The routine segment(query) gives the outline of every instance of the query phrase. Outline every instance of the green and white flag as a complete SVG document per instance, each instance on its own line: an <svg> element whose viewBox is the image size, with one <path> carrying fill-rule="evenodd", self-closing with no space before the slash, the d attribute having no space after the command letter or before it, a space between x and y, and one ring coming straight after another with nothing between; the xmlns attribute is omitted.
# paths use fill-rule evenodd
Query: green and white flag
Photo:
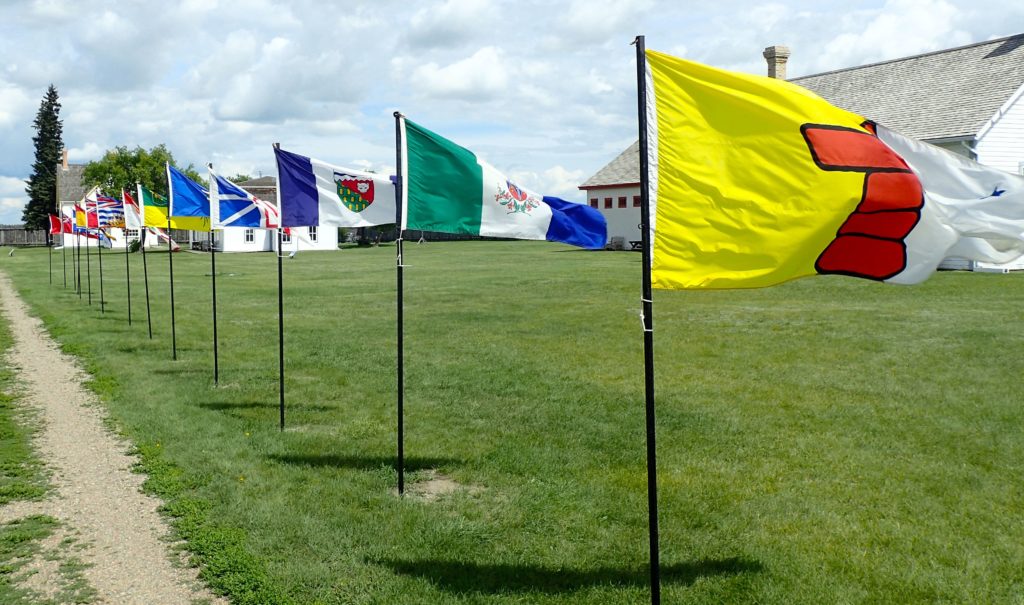
<svg viewBox="0 0 1024 605"><path fill-rule="evenodd" d="M402 117L399 124L403 148L402 229L456 233L507 238L555 241L588 248L602 248L606 242L606 224L603 215L584 204L573 203L554 197L546 197L519 187L503 174L477 157L474 153Z"/></svg>

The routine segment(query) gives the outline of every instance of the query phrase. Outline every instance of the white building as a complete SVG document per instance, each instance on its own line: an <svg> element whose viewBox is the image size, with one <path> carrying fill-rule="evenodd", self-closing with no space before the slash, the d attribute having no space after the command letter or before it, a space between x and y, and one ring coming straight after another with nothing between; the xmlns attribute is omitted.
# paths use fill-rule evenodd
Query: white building
<svg viewBox="0 0 1024 605"><path fill-rule="evenodd" d="M1008 172L1024 175L1024 33L975 44L867 65L796 78L789 80L813 91L835 105L867 117L903 134L938 146ZM591 206L599 209L607 218L609 237L617 236L629 241L639 241L639 144L635 143L581 185ZM770 77L784 78L789 49L774 45L764 51ZM996 266L949 258L942 267L991 270ZM1024 258L997 268L1024 269Z"/></svg>

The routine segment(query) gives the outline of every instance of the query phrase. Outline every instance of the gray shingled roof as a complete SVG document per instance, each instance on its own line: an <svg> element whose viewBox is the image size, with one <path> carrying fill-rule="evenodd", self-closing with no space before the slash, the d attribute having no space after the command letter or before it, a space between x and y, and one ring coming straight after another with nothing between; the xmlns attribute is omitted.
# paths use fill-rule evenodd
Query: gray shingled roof
<svg viewBox="0 0 1024 605"><path fill-rule="evenodd" d="M82 182L82 176L85 166L82 164L70 164L67 170L63 169L62 164L57 164L56 167L58 202L65 201L78 201L84 197L87 192L85 186Z"/></svg>
<svg viewBox="0 0 1024 605"><path fill-rule="evenodd" d="M628 184L638 184L640 180L639 159L639 141L637 141L612 161L581 185L579 189Z"/></svg>
<svg viewBox="0 0 1024 605"><path fill-rule="evenodd" d="M1024 33L1000 39L879 63L796 78L789 80L817 93L833 104L859 114L913 138L931 140L966 137L973 138L1024 82Z"/></svg>
<svg viewBox="0 0 1024 605"><path fill-rule="evenodd" d="M835 105L857 113L913 138L928 140L973 137L1024 82L1024 33L986 42L873 64L796 78L790 81L810 89ZM581 189L605 186L639 183L638 141L581 185Z"/></svg>
<svg viewBox="0 0 1024 605"><path fill-rule="evenodd" d="M271 176L264 176L257 178L248 180L238 184L241 187L276 187L276 178Z"/></svg>

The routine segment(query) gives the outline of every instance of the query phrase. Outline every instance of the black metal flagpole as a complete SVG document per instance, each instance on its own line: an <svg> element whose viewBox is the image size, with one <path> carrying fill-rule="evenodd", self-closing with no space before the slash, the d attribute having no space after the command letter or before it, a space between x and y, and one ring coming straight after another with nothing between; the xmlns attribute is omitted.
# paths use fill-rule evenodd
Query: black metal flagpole
<svg viewBox="0 0 1024 605"><path fill-rule="evenodd" d="M63 286L66 290L67 285L66 264L66 252L67 248L63 221L64 217L62 212L60 216L61 222L61 234L62 263L63 281Z"/></svg>
<svg viewBox="0 0 1024 605"><path fill-rule="evenodd" d="M404 494L404 333L403 274L404 264L403 260L402 203L403 180L404 176L402 168L403 160L402 114L395 110L394 115L396 122L396 160L397 164L395 189L396 199L396 226L398 233L396 244L397 294L397 416L397 457L398 491L400 496Z"/></svg>
<svg viewBox="0 0 1024 605"><path fill-rule="evenodd" d="M125 258L127 298L127 302L128 322L130 327L132 325L131 304L131 291L130 287L131 283L130 278L130 262L129 257L130 243L127 234L127 224L126 221L122 232L124 236L125 252ZM125 193L124 188L121 192L122 207L122 211L125 216L127 216L124 205Z"/></svg>
<svg viewBox="0 0 1024 605"><path fill-rule="evenodd" d="M148 277L148 271L145 247L146 247L146 237L148 229L143 222L140 232L140 247L142 256L144 271L144 277L146 301L147 318L148 332L149 338L152 339L152 326L150 304L150 299Z"/></svg>
<svg viewBox="0 0 1024 605"><path fill-rule="evenodd" d="M217 319L217 301L216 278L215 255L215 242L214 231L211 224L209 240L211 259L212 308L213 320L213 345L214 367L214 382L216 387L219 383L219 369L218 346Z"/></svg>
<svg viewBox="0 0 1024 605"><path fill-rule="evenodd" d="M89 245L88 241L90 238L86 237L86 256L87 276L88 304L91 305L92 300L91 293L92 295L91 286L91 265ZM88 225L88 218L86 214L86 219Z"/></svg>
<svg viewBox="0 0 1024 605"><path fill-rule="evenodd" d="M652 605L660 605L660 579L656 447L656 433L654 387L653 310L651 276L651 245L650 236L648 138L645 40L643 35L635 38L637 71L641 198L642 278L642 310L644 353L647 465L649 522L650 574Z"/></svg>
<svg viewBox="0 0 1024 605"><path fill-rule="evenodd" d="M168 231L168 248L169 270L170 294L170 303L172 335L172 360L176 360L176 331L175 316L174 293L173 266L173 241L170 236L171 230L171 224L169 216L168 219L167 227Z"/></svg>
<svg viewBox="0 0 1024 605"><path fill-rule="evenodd" d="M81 279L81 249L80 242L81 234L78 230L77 223L73 228L75 239L76 262L74 263L75 269L75 275L76 291L80 299L82 298Z"/></svg>
<svg viewBox="0 0 1024 605"><path fill-rule="evenodd" d="M129 249L130 250L129 242L126 234L125 237L125 255L126 263L125 262L126 273L127 302L128 322L130 327L132 325L131 304L131 290ZM123 232L127 233L127 227Z"/></svg>
<svg viewBox="0 0 1024 605"><path fill-rule="evenodd" d="M99 226L97 227L98 235L98 254L99 276L99 280L100 296L99 303L101 314L105 313L105 304L104 295L103 278L102 255L102 239L105 234Z"/></svg>
<svg viewBox="0 0 1024 605"><path fill-rule="evenodd" d="M284 357L283 316L283 252L282 248L283 242L283 230L279 227L277 235L277 254L278 276L278 304L279 352L279 407L280 429L282 432L285 427L285 387L284 378L285 374Z"/></svg>
<svg viewBox="0 0 1024 605"><path fill-rule="evenodd" d="M285 379L283 321L283 225L284 216L280 211L282 207L280 183L279 180L277 192L277 204L279 212L279 225L277 231L277 245L276 249L278 273L278 299L279 365L279 416L280 430L284 432L285 424ZM276 141L273 146L276 151L281 147Z"/></svg>

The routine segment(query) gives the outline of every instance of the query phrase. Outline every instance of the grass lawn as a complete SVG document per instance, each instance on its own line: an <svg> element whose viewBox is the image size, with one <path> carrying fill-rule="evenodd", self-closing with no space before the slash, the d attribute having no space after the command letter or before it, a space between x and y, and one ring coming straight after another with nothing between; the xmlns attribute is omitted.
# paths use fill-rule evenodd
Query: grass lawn
<svg viewBox="0 0 1024 605"><path fill-rule="evenodd" d="M37 420L33 416L16 404L19 393L19 388L14 379L14 374L2 356L14 345L6 320L0 317L0 506L16 500L35 500L41 498L46 490L46 478L40 463L32 451L29 440Z"/></svg>
<svg viewBox="0 0 1024 605"><path fill-rule="evenodd" d="M139 446L150 489L163 497L210 584L242 603L647 603L647 524L639 280L640 254L588 252L537 242L456 242L406 246L406 442L411 488L439 471L462 487L432 500L395 496L395 283L393 247L306 254L285 261L288 430L277 427L276 258L270 254L217 256L221 386L213 388L208 255L175 254L179 361L171 362L166 253L148 255L155 339L146 338L141 256L132 254L134 326L126 325L124 255L104 254L107 313L98 313L97 265L93 265L94 306L62 288L60 251L54 254L54 285L48 285L46 250L19 250L0 264L64 348L82 358L118 428ZM665 603L1020 603L1024 598L1024 275L941 273L917 288L895 287L846 278L814 278L763 291L655 292L659 474Z"/></svg>

